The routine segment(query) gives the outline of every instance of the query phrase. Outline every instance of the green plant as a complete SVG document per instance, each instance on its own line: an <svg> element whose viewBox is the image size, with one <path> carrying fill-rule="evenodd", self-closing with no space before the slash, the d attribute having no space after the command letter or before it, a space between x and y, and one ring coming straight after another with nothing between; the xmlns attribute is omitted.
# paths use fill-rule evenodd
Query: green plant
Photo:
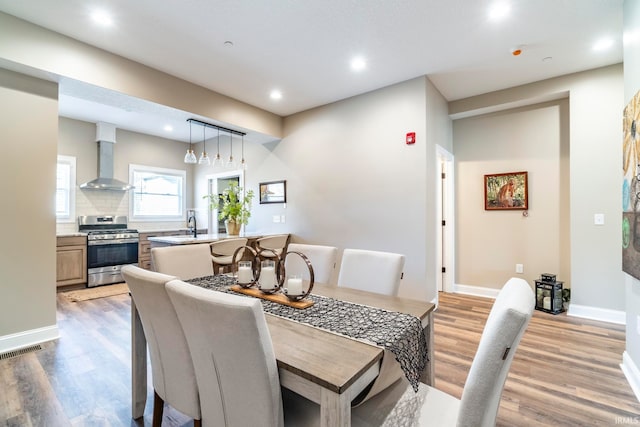
<svg viewBox="0 0 640 427"><path fill-rule="evenodd" d="M247 225L250 215L251 203L254 196L253 190L248 190L245 194L244 189L234 182L231 182L227 188L223 191L221 195L210 194L203 196L209 200L211 210L218 209L218 219L237 223Z"/></svg>

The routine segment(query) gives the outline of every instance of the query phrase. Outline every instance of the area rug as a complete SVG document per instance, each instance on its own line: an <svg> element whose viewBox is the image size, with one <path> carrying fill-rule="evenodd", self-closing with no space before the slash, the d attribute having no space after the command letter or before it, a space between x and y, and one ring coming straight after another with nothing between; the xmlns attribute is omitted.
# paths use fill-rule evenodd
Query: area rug
<svg viewBox="0 0 640 427"><path fill-rule="evenodd" d="M118 295L128 293L129 289L127 283L119 283L121 284L106 285L97 287L78 290L63 292L62 295L70 301L75 302L83 301L100 298Z"/></svg>

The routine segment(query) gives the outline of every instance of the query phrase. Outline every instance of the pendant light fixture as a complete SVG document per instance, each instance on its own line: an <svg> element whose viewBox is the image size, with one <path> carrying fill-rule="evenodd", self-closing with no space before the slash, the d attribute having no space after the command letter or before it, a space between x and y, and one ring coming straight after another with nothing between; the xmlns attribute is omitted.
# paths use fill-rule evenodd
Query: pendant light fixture
<svg viewBox="0 0 640 427"><path fill-rule="evenodd" d="M220 128L218 128L217 145L217 153L213 163L213 167L217 169L223 168L224 166L224 161L221 159L219 145L220 147Z"/></svg>
<svg viewBox="0 0 640 427"><path fill-rule="evenodd" d="M226 165L226 167L232 169L236 169L237 165L233 157L233 147L232 132L230 132L230 155L229 160Z"/></svg>
<svg viewBox="0 0 640 427"><path fill-rule="evenodd" d="M184 157L184 163L191 164L193 164L197 163L197 159L195 155L194 151L192 147L192 122L189 122L190 137L189 142L189 147Z"/></svg>
<svg viewBox="0 0 640 427"><path fill-rule="evenodd" d="M247 162L245 161L244 154L244 135L242 135L241 150L241 156L240 168L243 170L247 170L248 168Z"/></svg>
<svg viewBox="0 0 640 427"><path fill-rule="evenodd" d="M203 151L199 159L198 163L201 164L209 165L211 164L210 159L206 151L206 126L203 126Z"/></svg>

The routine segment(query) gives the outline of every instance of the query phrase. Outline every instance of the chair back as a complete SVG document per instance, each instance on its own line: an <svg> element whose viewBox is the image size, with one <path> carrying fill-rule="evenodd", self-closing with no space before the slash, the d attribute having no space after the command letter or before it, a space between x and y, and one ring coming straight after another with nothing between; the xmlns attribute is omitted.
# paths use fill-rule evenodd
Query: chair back
<svg viewBox="0 0 640 427"><path fill-rule="evenodd" d="M256 299L213 291L190 285L176 279L165 286L185 332L197 376L204 424L214 426L262 426L279 427L283 425L282 399L275 355L261 302Z"/></svg>
<svg viewBox="0 0 640 427"><path fill-rule="evenodd" d="M151 254L153 269L158 272L175 276L183 280L188 280L193 278L213 275L214 272L208 244L187 244L185 245L180 245L151 248Z"/></svg>
<svg viewBox="0 0 640 427"><path fill-rule="evenodd" d="M535 303L534 294L530 286L525 280L517 278L511 278L500 291L495 301L488 318L475 356L465 384L461 400L458 426L488 427L495 426L496 418L505 381L517 347L531 318Z"/></svg>
<svg viewBox="0 0 640 427"><path fill-rule="evenodd" d="M174 308L165 289L165 284L177 278L164 274L150 271L131 265L127 265L122 268L121 272L131 291L131 295L139 314L147 341L151 360L153 386L157 394L167 403L179 411L195 419L200 419L200 408L198 392L194 369L186 339Z"/></svg>
<svg viewBox="0 0 640 427"><path fill-rule="evenodd" d="M354 249L345 249L343 255L338 280L338 286L358 289L393 296L397 295L398 290L400 283L405 260L405 256L401 254Z"/></svg>
<svg viewBox="0 0 640 427"><path fill-rule="evenodd" d="M312 265L314 273L314 281L318 283L329 284L331 280L335 267L337 255L337 248L332 246L311 245L307 244L290 243L286 252L298 252L303 254L308 258ZM306 264L303 259L293 254L286 257L285 266L288 275L300 275L304 280L309 280L309 271Z"/></svg>
<svg viewBox="0 0 640 427"><path fill-rule="evenodd" d="M263 249L268 249L273 250L280 257L287 246L290 236L289 234L283 234L279 235L269 236L263 237L256 240L256 249L259 251ZM263 257L268 258L273 258L273 253L267 251L262 254Z"/></svg>
<svg viewBox="0 0 640 427"><path fill-rule="evenodd" d="M239 248L247 245L248 239L246 238L229 238L210 243L210 256L214 264L214 268L217 274L220 266L230 266L233 262L233 253ZM237 254L237 259L240 260L244 254L244 250L242 250Z"/></svg>

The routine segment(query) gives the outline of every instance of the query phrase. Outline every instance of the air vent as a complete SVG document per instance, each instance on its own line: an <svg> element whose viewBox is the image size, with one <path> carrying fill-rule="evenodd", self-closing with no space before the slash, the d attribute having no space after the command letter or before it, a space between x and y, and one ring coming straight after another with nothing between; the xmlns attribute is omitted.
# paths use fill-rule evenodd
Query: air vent
<svg viewBox="0 0 640 427"><path fill-rule="evenodd" d="M5 353L0 354L0 360L3 360L15 357L33 352L38 351L43 349L42 345L37 344L39 345L35 345L16 350Z"/></svg>

